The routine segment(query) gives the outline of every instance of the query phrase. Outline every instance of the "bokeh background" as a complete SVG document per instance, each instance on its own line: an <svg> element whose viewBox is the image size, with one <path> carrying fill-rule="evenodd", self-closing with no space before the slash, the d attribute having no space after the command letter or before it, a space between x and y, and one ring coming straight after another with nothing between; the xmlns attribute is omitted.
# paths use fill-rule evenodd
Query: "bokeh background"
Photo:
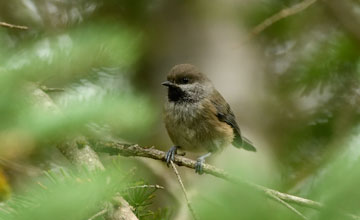
<svg viewBox="0 0 360 220"><path fill-rule="evenodd" d="M335 214L336 209L359 215L360 149L359 117L360 91L359 79L360 69L360 2L356 0L306 0L218 0L214 1L116 0L1 0L0 5L0 21L29 27L25 30L0 26L0 198L0 218L7 219L89 219L100 210L104 201L109 201L117 191L135 208L135 213L139 219L191 219L185 201L173 172L162 163L154 160L100 155L108 171L94 174L76 171L55 146L69 137L83 135L91 139L113 139L166 150L172 145L162 122L162 107L166 97L166 89L160 86L171 66L182 63L191 63L199 67L212 81L232 107L243 134L253 141L259 151L252 153L230 147L208 162L244 179L285 192L322 202L328 205L328 209L318 211L296 206L308 219L344 219L348 217ZM207 175L197 176L191 169L179 168L196 211L201 219L300 219L294 213L257 193ZM30 100L32 94L26 89L30 83L35 83L47 93L59 108L60 115L41 110ZM253 31L257 25L284 9L278 21L270 24L263 31ZM129 190L130 186L156 184L164 186L164 190ZM109 177L117 184L104 184ZM188 153L190 159L198 156ZM306 2L308 7L298 8ZM106 219L101 215L94 219Z"/></svg>

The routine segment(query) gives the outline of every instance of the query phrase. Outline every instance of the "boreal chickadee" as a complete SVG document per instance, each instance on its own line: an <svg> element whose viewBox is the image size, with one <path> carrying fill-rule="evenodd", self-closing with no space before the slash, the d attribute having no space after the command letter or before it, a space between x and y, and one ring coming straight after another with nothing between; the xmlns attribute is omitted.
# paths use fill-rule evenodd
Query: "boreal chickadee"
<svg viewBox="0 0 360 220"><path fill-rule="evenodd" d="M178 149L195 152L207 152L198 158L195 168L195 173L203 174L203 165L205 158L231 144L238 148L243 148L249 151L256 151L255 147L248 140L241 136L240 130L234 114L229 105L222 96L215 88L210 80L194 66L190 64L181 64L173 67L167 75L167 80L161 84L168 87L168 98L165 104L164 111L164 122L169 135L174 145L166 154L166 159L167 163L174 159L174 155L176 154Z"/></svg>

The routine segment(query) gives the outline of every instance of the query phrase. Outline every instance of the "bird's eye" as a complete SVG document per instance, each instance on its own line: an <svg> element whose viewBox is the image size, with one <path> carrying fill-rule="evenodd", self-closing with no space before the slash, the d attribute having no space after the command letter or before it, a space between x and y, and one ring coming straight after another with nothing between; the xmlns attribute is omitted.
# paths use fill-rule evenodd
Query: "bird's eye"
<svg viewBox="0 0 360 220"><path fill-rule="evenodd" d="M187 84L189 82L189 78L185 77L183 78L181 79L183 80L181 80L183 84Z"/></svg>

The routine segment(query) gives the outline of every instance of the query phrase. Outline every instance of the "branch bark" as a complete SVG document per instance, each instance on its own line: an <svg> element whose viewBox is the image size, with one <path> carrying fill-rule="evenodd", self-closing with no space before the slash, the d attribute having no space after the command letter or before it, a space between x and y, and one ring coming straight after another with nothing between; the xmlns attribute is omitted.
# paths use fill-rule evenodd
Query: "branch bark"
<svg viewBox="0 0 360 220"><path fill-rule="evenodd" d="M273 199L278 202L279 202L278 198L284 202L294 204L312 209L319 210L326 208L326 206L319 202L288 194L277 191L254 183L243 180L231 175L225 171L214 166L208 164L204 164L203 169L204 173L209 174L233 183L246 185L264 194L269 198ZM143 148L136 144L126 144L110 141L99 141L93 145L94 151L105 153L112 155L121 155L127 157L142 157L149 158L166 162L165 157L165 152L153 148ZM196 161L190 159L183 156L175 155L173 162L179 166L184 166L195 170ZM360 217L351 214L343 213L342 214L353 219L360 219Z"/></svg>
<svg viewBox="0 0 360 220"><path fill-rule="evenodd" d="M108 213L107 219L112 220L139 220L133 212L133 207L129 205L129 203L121 196L116 196L113 198L114 202L114 207L113 211L109 212Z"/></svg>

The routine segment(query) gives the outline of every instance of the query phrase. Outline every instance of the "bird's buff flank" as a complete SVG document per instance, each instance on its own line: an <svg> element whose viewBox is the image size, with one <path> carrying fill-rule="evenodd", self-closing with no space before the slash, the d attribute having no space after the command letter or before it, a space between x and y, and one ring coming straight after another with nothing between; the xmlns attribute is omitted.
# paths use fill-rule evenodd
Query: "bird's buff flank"
<svg viewBox="0 0 360 220"><path fill-rule="evenodd" d="M201 152L206 153L197 159L197 163L195 169L196 173L202 174L202 168L205 158L231 144L238 148L243 148L250 151L257 151L248 140L241 136L240 130L235 117L229 105L221 95L215 88L210 80L194 66L190 64L181 64L173 67L168 74L167 80L161 84L168 87L168 98L165 104L164 111L164 120L166 128L171 139L175 146L174 146L167 152L166 159L168 163L173 159L178 149L195 152Z"/></svg>

